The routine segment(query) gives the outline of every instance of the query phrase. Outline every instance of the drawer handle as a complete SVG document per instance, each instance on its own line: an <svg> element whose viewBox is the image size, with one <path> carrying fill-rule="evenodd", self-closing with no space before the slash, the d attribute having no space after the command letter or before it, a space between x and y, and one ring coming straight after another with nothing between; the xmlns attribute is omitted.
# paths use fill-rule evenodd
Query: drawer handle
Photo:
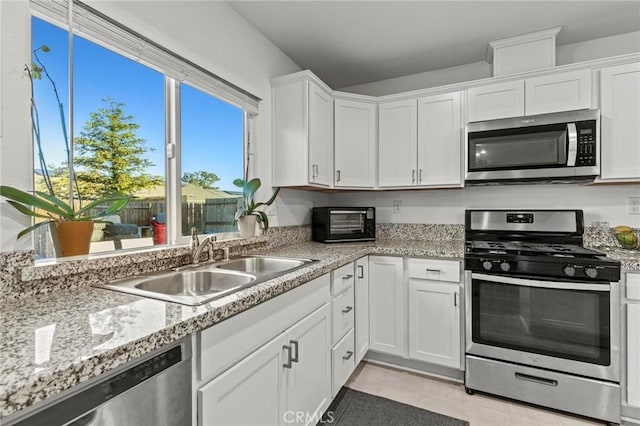
<svg viewBox="0 0 640 426"><path fill-rule="evenodd" d="M287 345L283 345L283 349L287 351L287 360L283 363L283 367L291 369L292 367L291 347L292 346Z"/></svg>
<svg viewBox="0 0 640 426"><path fill-rule="evenodd" d="M343 275L342 280L347 280L353 278L353 274L348 274L344 276Z"/></svg>
<svg viewBox="0 0 640 426"><path fill-rule="evenodd" d="M358 267L359 273L358 278L360 279L364 278L364 267L365 266L361 265L356 266Z"/></svg>
<svg viewBox="0 0 640 426"><path fill-rule="evenodd" d="M342 357L344 361L345 360L348 360L353 356L354 352L352 351L347 351L347 355Z"/></svg>
<svg viewBox="0 0 640 426"><path fill-rule="evenodd" d="M558 385L558 382L555 380L543 378L526 374L516 372L515 377L520 380L532 382L554 387Z"/></svg>
<svg viewBox="0 0 640 426"><path fill-rule="evenodd" d="M441 269L434 269L426 268L427 273L432 272L437 273L441 273Z"/></svg>
<svg viewBox="0 0 640 426"><path fill-rule="evenodd" d="M292 346L292 351L291 362L299 362L299 354L298 341L296 340L290 340L291 348ZM295 351L295 352L293 351L294 349ZM292 354L295 353L295 355Z"/></svg>
<svg viewBox="0 0 640 426"><path fill-rule="evenodd" d="M343 313L349 313L353 308L352 306L348 306L343 309L342 310Z"/></svg>

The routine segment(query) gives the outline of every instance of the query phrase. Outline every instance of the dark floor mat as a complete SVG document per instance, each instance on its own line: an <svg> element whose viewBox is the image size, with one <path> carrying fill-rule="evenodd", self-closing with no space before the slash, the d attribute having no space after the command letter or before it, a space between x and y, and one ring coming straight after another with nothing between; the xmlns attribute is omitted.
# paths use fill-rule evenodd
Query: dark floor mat
<svg viewBox="0 0 640 426"><path fill-rule="evenodd" d="M468 422L412 406L369 394L343 387L325 413L322 420L318 425L335 426L468 426Z"/></svg>

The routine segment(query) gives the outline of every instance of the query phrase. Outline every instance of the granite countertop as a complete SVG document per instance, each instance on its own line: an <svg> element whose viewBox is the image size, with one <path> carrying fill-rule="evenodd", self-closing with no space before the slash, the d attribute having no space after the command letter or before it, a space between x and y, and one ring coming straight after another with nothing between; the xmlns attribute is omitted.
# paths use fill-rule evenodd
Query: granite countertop
<svg viewBox="0 0 640 426"><path fill-rule="evenodd" d="M0 419L108 371L158 348L210 326L368 254L450 258L462 260L465 246L462 241L437 242L419 241L388 241L366 244L327 245L310 242L272 249L260 250L256 254L318 259L316 263L225 297L197 307L185 306L87 286L5 302L0 308Z"/></svg>
<svg viewBox="0 0 640 426"><path fill-rule="evenodd" d="M617 247L603 246L597 246L592 249L602 252L611 258L621 262L621 267L623 271L636 272L640 271L640 250L630 250Z"/></svg>

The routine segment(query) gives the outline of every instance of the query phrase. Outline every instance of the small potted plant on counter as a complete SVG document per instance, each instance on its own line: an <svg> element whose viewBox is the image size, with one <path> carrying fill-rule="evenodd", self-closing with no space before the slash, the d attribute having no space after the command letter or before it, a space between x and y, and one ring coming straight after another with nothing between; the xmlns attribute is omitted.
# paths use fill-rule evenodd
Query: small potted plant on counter
<svg viewBox="0 0 640 426"><path fill-rule="evenodd" d="M130 197L120 196L109 196L95 200L81 208L77 209L53 195L36 190L33 195L13 187L5 186L0 186L0 196L4 197L8 203L21 213L34 218L42 220L18 233L17 238L43 226L49 226L57 258L59 257L89 254L90 242L94 222L101 222L101 218L116 214L122 210L128 203ZM107 208L98 214L90 214L91 209L103 204L108 204Z"/></svg>
<svg viewBox="0 0 640 426"><path fill-rule="evenodd" d="M256 223L260 223L265 231L269 227L267 214L264 211L258 210L259 207L271 205L279 192L280 188L276 189L271 198L265 202L255 202L255 194L262 184L259 178L255 178L248 181L241 179L237 179L233 181L234 185L242 188L243 194L243 206L235 213L235 221L238 225L241 237L250 237L255 235Z"/></svg>

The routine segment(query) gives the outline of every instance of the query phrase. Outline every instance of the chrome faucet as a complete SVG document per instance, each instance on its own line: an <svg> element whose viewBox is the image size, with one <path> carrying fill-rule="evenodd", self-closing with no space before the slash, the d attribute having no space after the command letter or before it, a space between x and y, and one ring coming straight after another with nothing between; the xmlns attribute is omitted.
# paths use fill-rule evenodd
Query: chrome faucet
<svg viewBox="0 0 640 426"><path fill-rule="evenodd" d="M191 229L191 241L190 245L192 258L192 264L198 264L202 253L206 249L208 249L208 260L213 260L213 248L212 243L216 242L216 236L212 235L205 238L200 242L197 234L197 230L194 226Z"/></svg>

